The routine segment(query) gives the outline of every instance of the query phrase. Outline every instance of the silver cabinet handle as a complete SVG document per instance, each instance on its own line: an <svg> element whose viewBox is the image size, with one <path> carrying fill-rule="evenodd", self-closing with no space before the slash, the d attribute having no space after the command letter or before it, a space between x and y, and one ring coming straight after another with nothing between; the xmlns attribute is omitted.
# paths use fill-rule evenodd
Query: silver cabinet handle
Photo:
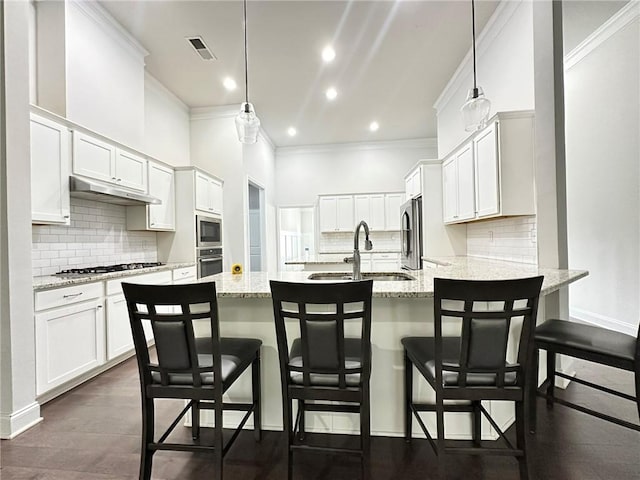
<svg viewBox="0 0 640 480"><path fill-rule="evenodd" d="M74 298L79 296L83 294L83 292L77 292L79 293L71 294L67 294L63 295L63 298Z"/></svg>
<svg viewBox="0 0 640 480"><path fill-rule="evenodd" d="M63 218L68 219L70 218L70 215L64 215Z"/></svg>
<svg viewBox="0 0 640 480"><path fill-rule="evenodd" d="M97 307L96 305L96 310L100 310L104 307L102 305L98 305Z"/></svg>

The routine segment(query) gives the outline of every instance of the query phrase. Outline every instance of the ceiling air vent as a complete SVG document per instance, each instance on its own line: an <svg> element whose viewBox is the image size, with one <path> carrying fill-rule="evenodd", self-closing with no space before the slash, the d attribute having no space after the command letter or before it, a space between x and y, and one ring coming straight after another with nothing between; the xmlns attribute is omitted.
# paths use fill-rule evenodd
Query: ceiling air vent
<svg viewBox="0 0 640 480"><path fill-rule="evenodd" d="M193 37L186 37L187 40L191 45L199 56L204 60L216 60L215 56L208 48L201 37L197 36Z"/></svg>

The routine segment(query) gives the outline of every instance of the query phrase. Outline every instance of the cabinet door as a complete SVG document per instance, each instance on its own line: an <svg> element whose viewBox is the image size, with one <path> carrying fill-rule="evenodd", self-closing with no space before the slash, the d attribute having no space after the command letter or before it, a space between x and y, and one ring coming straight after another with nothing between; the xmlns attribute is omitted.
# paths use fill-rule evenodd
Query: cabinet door
<svg viewBox="0 0 640 480"><path fill-rule="evenodd" d="M319 216L320 232L333 232L337 230L337 198L332 196L319 198Z"/></svg>
<svg viewBox="0 0 640 480"><path fill-rule="evenodd" d="M385 230L385 194L373 194L369 196L370 210L370 218L369 227L373 230L378 231ZM358 221L357 217L355 220Z"/></svg>
<svg viewBox="0 0 640 480"><path fill-rule="evenodd" d="M458 193L458 216L457 220L463 220L475 218L475 186L474 173L473 150L470 143L460 150L456 156L457 165Z"/></svg>
<svg viewBox="0 0 640 480"><path fill-rule="evenodd" d="M36 348L37 394L40 395L104 363L105 359L104 315L102 300L95 300L52 309L35 315L36 335Z"/></svg>
<svg viewBox="0 0 640 480"><path fill-rule="evenodd" d="M223 211L223 188L222 184L212 179L211 178L209 186L210 191L209 195L211 204L212 212L217 214L222 215Z"/></svg>
<svg viewBox="0 0 640 480"><path fill-rule="evenodd" d="M32 223L70 224L69 173L70 156L69 133L67 127L36 115L32 115L30 124L31 142L31 199Z"/></svg>
<svg viewBox="0 0 640 480"><path fill-rule="evenodd" d="M497 123L494 122L483 131L479 136L474 139L475 173L476 203L476 215L480 217L496 215L500 212L499 191L498 148L497 143Z"/></svg>
<svg viewBox="0 0 640 480"><path fill-rule="evenodd" d="M337 196L337 210L336 214L337 220L337 231L347 231L352 232L355 228L353 205L353 196Z"/></svg>
<svg viewBox="0 0 640 480"><path fill-rule="evenodd" d="M366 221L371 228L371 214L370 195L354 195L354 219L357 223L362 220Z"/></svg>
<svg viewBox="0 0 640 480"><path fill-rule="evenodd" d="M195 172L195 203L196 209L212 213L213 210L211 198L211 190L210 186L211 180L209 177L198 172Z"/></svg>
<svg viewBox="0 0 640 480"><path fill-rule="evenodd" d="M77 131L73 131L73 173L112 183L116 182L115 171L115 147L91 136Z"/></svg>
<svg viewBox="0 0 640 480"><path fill-rule="evenodd" d="M175 196L174 171L170 168L151 162L149 164L149 194L161 200L163 204L157 205L149 205L149 228L153 230L175 230Z"/></svg>
<svg viewBox="0 0 640 480"><path fill-rule="evenodd" d="M107 298L107 359L110 360L122 354L132 351L134 347L126 301L124 295L115 295Z"/></svg>
<svg viewBox="0 0 640 480"><path fill-rule="evenodd" d="M453 222L457 220L458 204L458 195L457 190L458 186L457 175L457 163L454 156L443 164L443 218L444 222Z"/></svg>
<svg viewBox="0 0 640 480"><path fill-rule="evenodd" d="M383 253L385 254L377 253L379 254L374 253L372 256L372 271L376 272L395 271L399 271L399 254L393 253Z"/></svg>
<svg viewBox="0 0 640 480"><path fill-rule="evenodd" d="M136 155L120 149L116 149L115 166L114 171L115 181L118 185L137 190L147 192L147 160Z"/></svg>
<svg viewBox="0 0 640 480"><path fill-rule="evenodd" d="M401 229L400 224L401 214L400 209L404 199L402 193L396 194L386 194L385 197L385 230L398 231Z"/></svg>

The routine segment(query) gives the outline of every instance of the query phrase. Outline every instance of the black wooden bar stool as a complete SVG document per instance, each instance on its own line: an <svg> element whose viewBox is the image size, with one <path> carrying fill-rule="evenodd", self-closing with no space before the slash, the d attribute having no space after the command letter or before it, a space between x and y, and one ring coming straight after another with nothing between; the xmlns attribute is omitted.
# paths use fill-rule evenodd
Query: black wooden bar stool
<svg viewBox="0 0 640 480"><path fill-rule="evenodd" d="M589 408L557 397L555 393L555 377L559 376L577 383L636 403L640 417L640 326L636 337L600 327L564 320L550 319L535 329L535 365L538 361L538 349L547 351L547 377L538 391L538 395L545 397L547 405L550 409L556 403L636 431L640 431L640 425ZM580 378L566 375L556 369L556 354L561 354L595 363L633 372L635 376L635 397L607 387L595 384ZM535 401L536 389L532 388L530 428L535 433L536 421L536 405Z"/></svg>
<svg viewBox="0 0 640 480"><path fill-rule="evenodd" d="M280 366L283 406L283 421L288 440L287 456L289 480L293 473L293 450L317 452L355 454L361 457L362 478L368 478L370 442L370 405L369 388L371 365L371 312L372 280L349 282L314 284L270 281L273 302ZM360 414L360 449L330 447L311 444L305 436L305 412L346 412ZM295 423L293 419L293 404L294 400L298 407Z"/></svg>
<svg viewBox="0 0 640 480"><path fill-rule="evenodd" d="M405 437L407 442L411 442L413 414L439 458L439 476L445 477L443 457L448 454L468 454L513 455L518 459L521 479L528 480L527 447L526 436L529 371L528 364L533 346L533 332L543 277L495 281L473 281L436 278L434 282L434 337L406 337L402 339L405 357ZM515 448L480 402L484 400L515 401L516 444ZM445 440L444 412L468 412L472 414L472 446L461 440ZM414 366L435 391L435 404L413 401L413 370ZM483 414L508 448L489 447L481 444L481 418ZM437 435L435 441L420 416L420 412L436 412ZM514 341L517 347L516 361L511 363L507 359L508 344ZM443 329L458 329L458 335L446 336ZM450 400L467 400L464 404Z"/></svg>
<svg viewBox="0 0 640 480"><path fill-rule="evenodd" d="M142 400L142 443L140 480L150 480L153 455L159 450L168 450L215 453L212 478L222 480L223 458L253 412L255 438L259 441L261 434L260 401L260 352L261 340L249 338L220 338L215 283L158 286L121 283L127 303L138 365ZM187 404L159 439L155 440L155 403L157 399L187 399ZM249 366L252 371L252 403L223 403L223 395ZM168 442L168 437L190 408L192 412L192 436L195 442L188 444ZM200 441L200 409L214 409L215 420L213 446ZM246 412L227 444L223 444L223 410L233 410ZM143 324L150 321L155 342L155 353L146 338Z"/></svg>

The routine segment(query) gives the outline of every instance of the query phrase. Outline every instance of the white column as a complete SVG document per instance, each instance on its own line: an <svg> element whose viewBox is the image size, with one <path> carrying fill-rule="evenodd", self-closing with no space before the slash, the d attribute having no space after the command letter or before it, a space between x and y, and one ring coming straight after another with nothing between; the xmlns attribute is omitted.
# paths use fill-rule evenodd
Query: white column
<svg viewBox="0 0 640 480"><path fill-rule="evenodd" d="M11 438L41 420L39 406L35 399L35 353L31 253L31 225L29 131L28 2L1 2L0 7L0 33L2 49L0 53L0 67L2 71L0 85L0 324L0 438Z"/></svg>

